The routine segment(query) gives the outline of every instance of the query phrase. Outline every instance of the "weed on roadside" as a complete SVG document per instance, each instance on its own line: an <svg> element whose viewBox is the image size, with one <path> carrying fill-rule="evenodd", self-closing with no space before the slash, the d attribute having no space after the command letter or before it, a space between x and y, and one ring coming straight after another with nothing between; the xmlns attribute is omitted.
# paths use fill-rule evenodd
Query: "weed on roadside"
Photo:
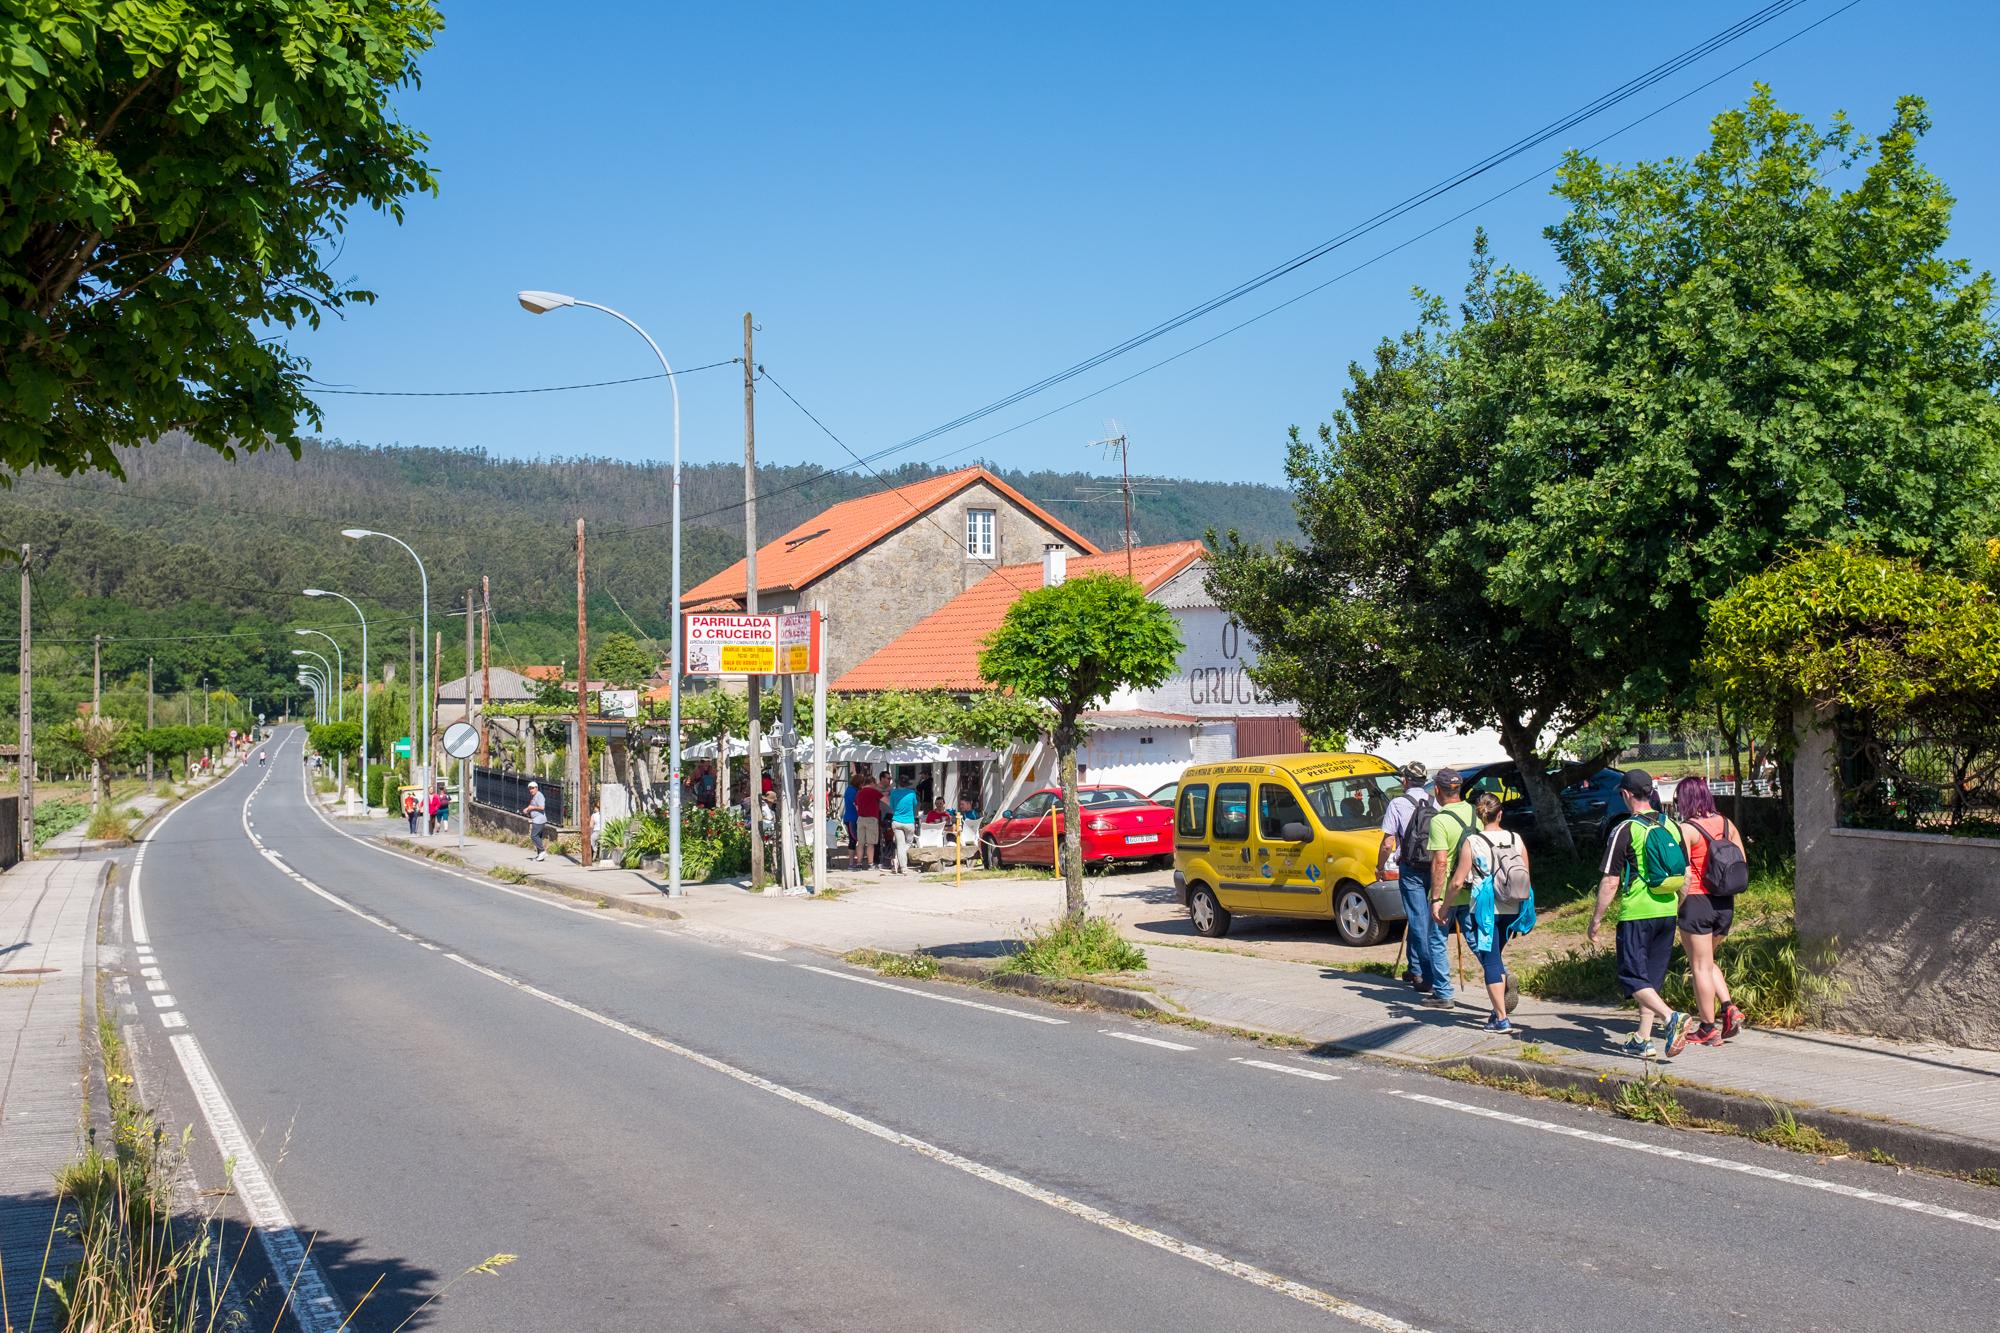
<svg viewBox="0 0 2000 1333"><path fill-rule="evenodd" d="M95 841L125 842L130 840L132 829L131 812L114 810L106 808L90 818L86 830L86 838Z"/></svg>
<svg viewBox="0 0 2000 1333"><path fill-rule="evenodd" d="M1115 925L1104 917L1065 918L1055 924L1027 929L1020 949L1000 961L999 972L1027 972L1050 977L1075 978L1107 973L1145 970L1147 963L1144 951L1118 934Z"/></svg>
<svg viewBox="0 0 2000 1333"><path fill-rule="evenodd" d="M1485 1075L1464 1064L1431 1067L1424 1071L1454 1081L1468 1083L1541 1099L1603 1109L1607 1104L1605 1097L1593 1091L1564 1084L1545 1084L1538 1080L1506 1076Z"/></svg>
<svg viewBox="0 0 2000 1333"><path fill-rule="evenodd" d="M529 883L531 878L528 873L512 866L501 864L490 867L486 873L491 877L504 882L517 885Z"/></svg>
<svg viewBox="0 0 2000 1333"><path fill-rule="evenodd" d="M1772 1124L1751 1133L1750 1137L1770 1145L1818 1156L1843 1156L1849 1154L1849 1147L1844 1141L1825 1134L1815 1127L1800 1124L1791 1110L1775 1103L1766 1102L1772 1117Z"/></svg>
<svg viewBox="0 0 2000 1333"><path fill-rule="evenodd" d="M1650 1080L1624 1083L1620 1088L1611 1107L1621 1118L1673 1127L1683 1127L1694 1119L1665 1086Z"/></svg>
<svg viewBox="0 0 2000 1333"><path fill-rule="evenodd" d="M2000 1187L2000 1168L1992 1167L1980 1167L1970 1173L1970 1179L1975 1183L1995 1187Z"/></svg>
<svg viewBox="0 0 2000 1333"><path fill-rule="evenodd" d="M938 960L927 954L903 954L861 949L843 955L843 961L870 968L883 975L924 979L936 978L940 970Z"/></svg>
<svg viewBox="0 0 2000 1333"><path fill-rule="evenodd" d="M823 901L836 901L853 891L847 887L835 886L821 889L816 893L809 895L812 900Z"/></svg>

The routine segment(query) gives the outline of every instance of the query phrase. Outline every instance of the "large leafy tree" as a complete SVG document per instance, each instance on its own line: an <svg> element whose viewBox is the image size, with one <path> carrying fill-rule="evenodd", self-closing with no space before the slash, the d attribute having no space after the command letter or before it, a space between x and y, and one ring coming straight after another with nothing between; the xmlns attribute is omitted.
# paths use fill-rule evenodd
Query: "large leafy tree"
<svg viewBox="0 0 2000 1333"><path fill-rule="evenodd" d="M227 454L277 441L297 451L299 420L320 421L303 388L307 364L270 334L371 298L329 270L350 211L364 206L397 216L410 194L435 189L423 138L395 117L390 98L410 83L442 20L430 0L8 0L0 6L0 373L0 460L10 467L121 471L113 449L177 429Z"/></svg>
<svg viewBox="0 0 2000 1333"><path fill-rule="evenodd" d="M1131 579L1095 573L1026 592L1010 608L980 655L981 677L1022 698L1042 702L1054 715L1048 731L1059 760L1064 815L1062 852L1068 918L1081 919L1085 910L1076 752L1082 735L1081 713L1106 701L1120 688L1152 689L1173 672L1182 643L1173 613L1151 598Z"/></svg>
<svg viewBox="0 0 2000 1333"><path fill-rule="evenodd" d="M1824 133L1785 113L1761 87L1746 106L1716 119L1711 147L1696 157L1622 168L1573 157L1556 186L1570 211L1550 232L1566 280L1553 294L1526 274L1491 267L1481 241L1459 319L1426 297L1417 330L1381 346L1371 367L1353 366L1344 410L1311 441L1294 432L1288 464L1305 540L1267 552L1224 542L1213 566L1212 587L1260 640L1259 682L1303 704L1308 726L1375 736L1435 725L1496 726L1539 809L1557 808L1545 770L1569 737L1617 733L1621 719L1687 702L1707 603L1793 546L1815 539L1861 537L1890 552L1945 558L1993 515L2000 460L1999 372L1990 277L1944 256L1951 200L1914 151L1927 124L1920 101L1904 99L1887 134L1869 141L1840 119ZM1602 754L1572 754L1569 773L1596 765Z"/></svg>
<svg viewBox="0 0 2000 1333"><path fill-rule="evenodd" d="M613 688L622 689L635 688L649 679L660 663L659 656L643 647L630 635L620 632L610 632L591 652L588 665L594 675Z"/></svg>

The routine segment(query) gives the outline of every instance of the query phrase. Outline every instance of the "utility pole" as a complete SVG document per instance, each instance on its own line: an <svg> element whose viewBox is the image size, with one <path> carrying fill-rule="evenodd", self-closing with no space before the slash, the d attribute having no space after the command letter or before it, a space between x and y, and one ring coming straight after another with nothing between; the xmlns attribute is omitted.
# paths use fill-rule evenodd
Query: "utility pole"
<svg viewBox="0 0 2000 1333"><path fill-rule="evenodd" d="M747 311L744 316L744 461L746 569L745 612L758 613L756 475L754 428L753 316ZM760 680L755 674L747 677L747 761L746 804L753 892L766 888L761 824L762 800L762 732L760 714ZM726 752L717 757L726 768L728 760ZM672 669L679 671L682 664L675 662ZM679 745L679 737L673 737L672 744Z"/></svg>
<svg viewBox="0 0 2000 1333"><path fill-rule="evenodd" d="M19 837L22 856L26 857L34 851L32 721L30 583L31 546L24 543L20 548L19 701Z"/></svg>
<svg viewBox="0 0 2000 1333"><path fill-rule="evenodd" d="M490 583L487 576L482 575L481 583L480 638L481 693L480 747L478 754L478 763L483 766L489 764L489 739L490 727L486 718L491 696L489 641L490 613Z"/></svg>
<svg viewBox="0 0 2000 1333"><path fill-rule="evenodd" d="M93 683L92 716L94 724L101 724L102 715L101 704L101 656L102 634L95 634L93 638ZM92 811L94 816L100 809L102 804L102 769L100 760L94 757L91 761L92 793Z"/></svg>
<svg viewBox="0 0 2000 1333"><path fill-rule="evenodd" d="M154 726L154 705L155 701L154 680L154 658L149 654L148 661L148 680L147 727L150 732ZM154 782L154 757L149 746L146 758L148 785Z"/></svg>
<svg viewBox="0 0 2000 1333"><path fill-rule="evenodd" d="M576 523L578 674L576 775L579 864L587 869L591 863L588 722L587 627L585 593L585 521L580 516ZM676 736L672 743L679 744Z"/></svg>
<svg viewBox="0 0 2000 1333"><path fill-rule="evenodd" d="M211 718L211 703L209 681L205 676L202 681L202 689L204 696L204 727L209 726Z"/></svg>
<svg viewBox="0 0 2000 1333"><path fill-rule="evenodd" d="M468 724L477 727L472 696L475 599L473 589L468 587L465 602L465 654L464 691L466 707L464 719ZM468 759L457 759L459 784L459 847L463 847L469 811L467 772ZM486 702L482 692L478 707L483 711Z"/></svg>
<svg viewBox="0 0 2000 1333"><path fill-rule="evenodd" d="M1128 437L1122 430L1115 435L1093 442L1093 447L1117 448L1121 458L1121 477L1120 490L1122 494L1124 526L1123 534L1128 578L1134 577L1132 510L1133 492L1129 468L1129 446ZM1114 421L1111 425L1115 430L1118 424Z"/></svg>
<svg viewBox="0 0 2000 1333"><path fill-rule="evenodd" d="M426 682L427 695L424 705L426 719L435 718L436 705L441 693L442 677L442 630L434 633L434 644L427 665L432 677ZM442 766L442 743L441 730L427 726L426 782L434 787L437 773Z"/></svg>
<svg viewBox="0 0 2000 1333"><path fill-rule="evenodd" d="M410 627L408 633L408 672L407 681L409 738L410 742L410 782L414 784L418 763L414 747L417 731L417 702L422 685L417 674L416 627Z"/></svg>

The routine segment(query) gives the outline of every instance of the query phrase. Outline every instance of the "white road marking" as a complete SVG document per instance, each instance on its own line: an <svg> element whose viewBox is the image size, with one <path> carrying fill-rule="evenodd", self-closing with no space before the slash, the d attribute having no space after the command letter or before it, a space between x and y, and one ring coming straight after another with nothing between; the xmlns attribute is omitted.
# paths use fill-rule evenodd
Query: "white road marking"
<svg viewBox="0 0 2000 1333"><path fill-rule="evenodd" d="M186 1016L182 1012L175 1011L161 1014L161 1022L165 1028L184 1028L187 1024Z"/></svg>
<svg viewBox="0 0 2000 1333"><path fill-rule="evenodd" d="M148 992L161 992L167 990L167 982L157 977L146 980L145 986Z"/></svg>
<svg viewBox="0 0 2000 1333"><path fill-rule="evenodd" d="M1101 1034L1114 1038L1180 1052L1186 1052L1198 1049L1196 1046L1173 1042L1158 1038L1106 1029L1100 1030Z"/></svg>
<svg viewBox="0 0 2000 1333"><path fill-rule="evenodd" d="M1231 1061L1250 1067L1282 1073L1318 1081L1338 1081L1342 1076L1280 1063L1240 1057L1230 1057Z"/></svg>
<svg viewBox="0 0 2000 1333"><path fill-rule="evenodd" d="M1744 1162L1707 1155L1573 1127L1432 1096L1389 1089L1390 1096L1613 1147L1770 1180L1910 1211L2000 1232L2000 1220L1893 1195Z"/></svg>
<svg viewBox="0 0 2000 1333"><path fill-rule="evenodd" d="M783 964L788 960L782 958L762 953L745 950L738 950L744 956L771 962Z"/></svg>
<svg viewBox="0 0 2000 1333"><path fill-rule="evenodd" d="M166 1009L176 1007L176 1002L173 996L169 994L157 994L150 997L157 1009Z"/></svg>
<svg viewBox="0 0 2000 1333"><path fill-rule="evenodd" d="M223 1160L233 1164L233 1182L280 1285L292 1287L291 1310L304 1333L335 1333L346 1325L346 1318L305 1242L301 1239L283 1201L193 1035L182 1033L169 1038Z"/></svg>
<svg viewBox="0 0 2000 1333"><path fill-rule="evenodd" d="M1128 1220L889 1127L631 1025L449 952L446 957L473 971L551 1005L874 1137L1082 1220L1382 1333L1419 1333L1419 1329L1405 1321Z"/></svg>
<svg viewBox="0 0 2000 1333"><path fill-rule="evenodd" d="M141 977L151 979L158 978L162 975L160 969L156 966L143 966L140 970Z"/></svg>
<svg viewBox="0 0 2000 1333"><path fill-rule="evenodd" d="M1010 1017L1052 1025L1067 1025L1067 1020L980 1002L959 997L939 994L855 974L806 964L796 964L800 969L825 976L872 986L922 998L976 1009Z"/></svg>

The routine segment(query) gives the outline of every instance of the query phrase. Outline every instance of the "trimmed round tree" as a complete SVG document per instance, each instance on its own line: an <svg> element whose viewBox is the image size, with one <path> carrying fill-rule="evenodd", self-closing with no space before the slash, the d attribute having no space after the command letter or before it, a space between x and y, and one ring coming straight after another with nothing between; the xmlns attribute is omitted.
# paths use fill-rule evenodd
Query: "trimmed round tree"
<svg viewBox="0 0 2000 1333"><path fill-rule="evenodd" d="M1106 701L1121 688L1155 688L1173 672L1182 643L1174 616L1130 579L1095 573L1027 592L1014 603L980 655L980 673L992 684L1046 704L1055 715L1049 733L1058 757L1063 805L1062 859L1066 890L1066 915L1073 920L1085 915L1076 750L1082 735L1081 713Z"/></svg>

